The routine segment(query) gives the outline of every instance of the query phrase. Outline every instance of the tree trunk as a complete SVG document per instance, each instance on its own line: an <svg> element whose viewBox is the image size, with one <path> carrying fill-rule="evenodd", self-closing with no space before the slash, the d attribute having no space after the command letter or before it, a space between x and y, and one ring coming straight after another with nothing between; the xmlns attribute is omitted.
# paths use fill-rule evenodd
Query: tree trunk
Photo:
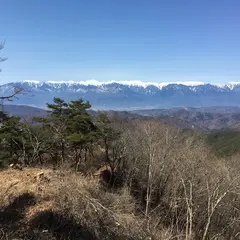
<svg viewBox="0 0 240 240"><path fill-rule="evenodd" d="M61 141L61 165L62 167L65 161L65 145L64 141Z"/></svg>
<svg viewBox="0 0 240 240"><path fill-rule="evenodd" d="M109 148L107 140L107 137L104 138L105 150L106 161L111 167L111 164L109 156Z"/></svg>
<svg viewBox="0 0 240 240"><path fill-rule="evenodd" d="M79 153L77 148L75 149L76 159L76 166L75 171L78 172L79 171L79 167L82 159L81 157L82 147L80 147L80 149Z"/></svg>

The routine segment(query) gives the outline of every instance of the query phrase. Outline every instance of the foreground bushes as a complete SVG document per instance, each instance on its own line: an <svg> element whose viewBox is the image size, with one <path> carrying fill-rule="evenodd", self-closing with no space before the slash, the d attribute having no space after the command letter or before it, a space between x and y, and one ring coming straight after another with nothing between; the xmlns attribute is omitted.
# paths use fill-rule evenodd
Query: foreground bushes
<svg viewBox="0 0 240 240"><path fill-rule="evenodd" d="M197 134L190 134L162 125L155 121L139 121L134 123L134 127L127 128L122 137L122 143L125 147L125 169L127 169L127 184L136 198L145 214L146 219L154 218L154 222L158 222L172 228L172 232L177 236L180 232L184 233L186 239L236 239L240 230L238 222L240 215L238 210L240 206L239 189L240 185L239 170L239 166L236 161L238 157L226 158L219 158L214 155L204 141L201 140Z"/></svg>
<svg viewBox="0 0 240 240"><path fill-rule="evenodd" d="M3 233L6 239L22 238L23 239L148 239L149 236L153 239L170 239L170 233L168 230L160 229L153 234L147 229L145 219L136 214L136 206L134 201L125 188L117 192L110 192L105 189L95 180L78 176L78 175L67 172L49 171L37 169L26 169L22 172L15 170L4 170L1 174L0 178L9 177L6 185L0 187L1 199L0 226Z"/></svg>

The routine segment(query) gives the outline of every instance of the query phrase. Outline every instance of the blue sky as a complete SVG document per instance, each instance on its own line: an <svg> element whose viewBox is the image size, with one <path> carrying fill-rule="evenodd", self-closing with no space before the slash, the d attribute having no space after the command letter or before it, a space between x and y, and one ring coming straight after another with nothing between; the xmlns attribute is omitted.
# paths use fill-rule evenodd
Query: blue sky
<svg viewBox="0 0 240 240"><path fill-rule="evenodd" d="M96 79L101 81L106 80L178 81L193 80L211 82L219 82L240 81L240 33L239 29L240 23L240 0L203 0L199 1L191 0L70 0L43 0L39 1L25 0L1 0L0 29L0 40L6 41L5 47L1 54L8 57L7 61L1 64L0 83L25 80L39 80L43 81L52 80L81 80Z"/></svg>

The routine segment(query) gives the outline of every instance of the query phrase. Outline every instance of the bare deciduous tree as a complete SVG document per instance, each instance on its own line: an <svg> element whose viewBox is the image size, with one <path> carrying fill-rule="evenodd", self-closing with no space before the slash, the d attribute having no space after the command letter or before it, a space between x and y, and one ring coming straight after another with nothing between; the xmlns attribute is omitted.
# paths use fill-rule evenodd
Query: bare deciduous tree
<svg viewBox="0 0 240 240"><path fill-rule="evenodd" d="M23 90L22 88L16 88L14 91L14 93L10 95L6 96L0 96L0 100L4 101L5 100L9 101L13 101L14 98L18 96L17 95L21 93Z"/></svg>
<svg viewBox="0 0 240 240"><path fill-rule="evenodd" d="M6 60L8 59L5 57L1 57L0 55L0 62L2 62ZM4 43L0 43L0 49L1 51L4 47ZM1 68L0 71L1 73Z"/></svg>
<svg viewBox="0 0 240 240"><path fill-rule="evenodd" d="M0 96L1 103L1 107L0 111L1 111L5 110L3 108L3 104L5 100L9 101L13 101L14 97L15 99L19 93L20 94L23 90L22 88L16 88L12 94L5 96ZM0 62L2 62L6 60L8 59L5 57L1 57L0 55ZM1 51L4 47L4 43L0 43L0 49ZM0 71L1 73L1 68Z"/></svg>

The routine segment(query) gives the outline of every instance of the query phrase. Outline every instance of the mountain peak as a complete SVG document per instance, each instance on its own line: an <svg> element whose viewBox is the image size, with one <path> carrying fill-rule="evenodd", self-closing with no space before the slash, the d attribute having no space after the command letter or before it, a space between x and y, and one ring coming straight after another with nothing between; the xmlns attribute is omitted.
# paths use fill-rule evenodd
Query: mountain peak
<svg viewBox="0 0 240 240"><path fill-rule="evenodd" d="M26 83L34 85L40 85L44 84L51 85L69 85L97 86L101 86L113 84L117 84L129 86L134 86L141 87L145 88L149 86L154 86L160 89L169 85L182 85L192 87L204 85L210 85L215 86L220 88L224 88L228 87L228 88L232 89L238 85L240 85L240 82L219 83L204 82L198 81L184 81L164 82L149 82L138 80L116 80L104 81L100 81L93 79L92 80L78 81L55 81L51 80L43 82L44 81L32 80L24 80L23 83Z"/></svg>
<svg viewBox="0 0 240 240"><path fill-rule="evenodd" d="M42 82L43 81L33 80L24 80L23 83L35 84L37 85L42 84L59 85L63 84L68 85L79 85L90 86L88 85L95 86L102 86L112 84L117 84L129 86L136 86L145 88L149 86L155 86L161 89L166 86L168 85L177 84L175 85L195 86L204 85L204 82L196 81L185 81L179 82L181 81L173 82L147 82L139 80L122 80L116 81L118 80L102 81L97 81L99 80L91 79L93 80L77 81L51 81L53 80Z"/></svg>
<svg viewBox="0 0 240 240"><path fill-rule="evenodd" d="M197 81L173 82L146 82L138 80L120 81L99 81L92 79L94 80L80 81L49 81L43 82L35 80L28 80L21 82L11 83L0 86L0 96L12 93L15 87L19 87L24 88L29 94L19 97L19 103L24 104L33 105L41 107L52 101L53 97L60 97L67 101L70 101L81 97L91 102L94 108L116 109L143 108L157 108L180 107L227 106L238 106L240 101L239 90L240 82L231 82L223 84L213 83L205 83Z"/></svg>

